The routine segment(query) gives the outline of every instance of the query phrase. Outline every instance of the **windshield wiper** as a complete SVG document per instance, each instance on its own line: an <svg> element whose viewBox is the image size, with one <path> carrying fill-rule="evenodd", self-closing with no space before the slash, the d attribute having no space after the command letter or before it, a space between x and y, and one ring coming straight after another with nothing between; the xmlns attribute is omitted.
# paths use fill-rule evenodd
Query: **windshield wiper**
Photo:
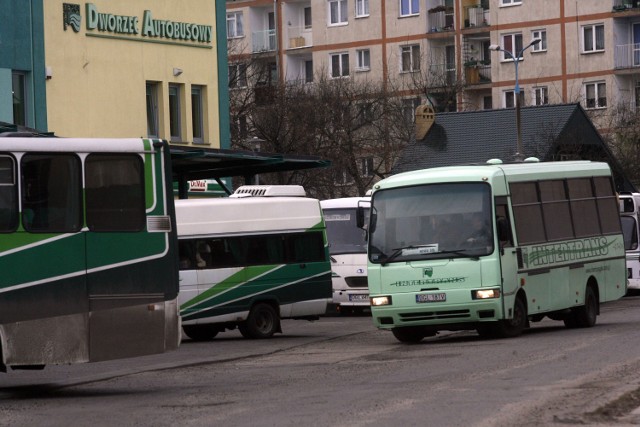
<svg viewBox="0 0 640 427"><path fill-rule="evenodd" d="M388 256L381 254L384 258L381 262L381 264L383 267L403 253L403 251L407 249L416 249L430 247L433 245L410 245L402 247L393 249L394 252ZM445 250L425 253L424 255L452 254L472 259L473 260L479 260L479 256L475 255L466 254L467 249L460 249L458 250Z"/></svg>
<svg viewBox="0 0 640 427"><path fill-rule="evenodd" d="M479 260L479 257L476 255L471 255L463 253L467 251L467 249L461 249L459 250L447 250L439 251L431 253L432 254L453 254L469 258L473 260Z"/></svg>

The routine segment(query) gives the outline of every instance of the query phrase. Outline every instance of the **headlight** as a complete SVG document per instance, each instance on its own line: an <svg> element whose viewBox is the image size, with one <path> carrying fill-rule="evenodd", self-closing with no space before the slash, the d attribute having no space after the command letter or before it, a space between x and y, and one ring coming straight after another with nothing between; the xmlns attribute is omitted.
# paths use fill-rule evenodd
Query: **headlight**
<svg viewBox="0 0 640 427"><path fill-rule="evenodd" d="M377 297L372 297L370 298L370 302L372 306L378 306L391 305L392 301L391 296L379 296Z"/></svg>
<svg viewBox="0 0 640 427"><path fill-rule="evenodd" d="M488 299L499 298L500 296L500 290L498 289L483 289L481 290L476 290L472 291L472 299Z"/></svg>

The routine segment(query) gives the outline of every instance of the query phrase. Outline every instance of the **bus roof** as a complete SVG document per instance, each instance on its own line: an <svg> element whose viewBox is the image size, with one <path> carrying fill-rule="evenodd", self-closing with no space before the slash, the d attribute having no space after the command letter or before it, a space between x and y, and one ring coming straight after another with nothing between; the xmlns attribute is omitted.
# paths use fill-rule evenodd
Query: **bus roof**
<svg viewBox="0 0 640 427"><path fill-rule="evenodd" d="M357 208L359 202L363 201L367 202L372 199L369 197L344 197L346 198L327 199L320 202L322 208L325 209L353 208Z"/></svg>
<svg viewBox="0 0 640 427"><path fill-rule="evenodd" d="M178 236L222 235L245 234L264 232L295 231L304 231L316 226L323 221L318 199L295 197L248 197L240 198L185 199L175 201Z"/></svg>
<svg viewBox="0 0 640 427"><path fill-rule="evenodd" d="M80 153L85 152L144 152L145 148L142 138L62 138L40 137L4 137L0 139L0 151L27 152L76 152Z"/></svg>
<svg viewBox="0 0 640 427"><path fill-rule="evenodd" d="M556 162L531 162L507 164L493 164L443 167L419 170L402 173L389 177L377 183L374 188L377 190L386 188L443 182L455 182L492 181L496 178L504 176L508 182L526 181L536 179L556 179L574 177L607 176L611 174L608 164L603 162L581 161L558 161Z"/></svg>

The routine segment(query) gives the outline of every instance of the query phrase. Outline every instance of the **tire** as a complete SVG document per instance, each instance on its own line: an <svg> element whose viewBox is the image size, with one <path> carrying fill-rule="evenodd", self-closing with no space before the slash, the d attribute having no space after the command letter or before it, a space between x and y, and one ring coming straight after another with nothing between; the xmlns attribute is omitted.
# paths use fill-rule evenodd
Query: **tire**
<svg viewBox="0 0 640 427"><path fill-rule="evenodd" d="M280 330L280 319L275 309L270 304L264 303L259 303L253 306L246 321L241 323L238 328L244 338L260 339L269 338L271 337Z"/></svg>
<svg viewBox="0 0 640 427"><path fill-rule="evenodd" d="M417 343L421 341L426 335L424 328L420 327L399 327L392 329L392 333L397 340L404 343Z"/></svg>
<svg viewBox="0 0 640 427"><path fill-rule="evenodd" d="M483 325L477 328L478 334L483 338L511 338L521 335L523 331L527 326L528 322L528 317L525 303L521 297L517 297L514 306L514 315L512 319L505 319L494 323Z"/></svg>
<svg viewBox="0 0 640 427"><path fill-rule="evenodd" d="M186 335L191 339L195 341L210 341L218 334L219 330L211 325L183 325L183 330Z"/></svg>
<svg viewBox="0 0 640 427"><path fill-rule="evenodd" d="M593 327L596 323L599 307L599 303L596 294L591 286L587 286L585 292L585 305L571 309L569 316L564 321L566 327L573 328L580 328Z"/></svg>

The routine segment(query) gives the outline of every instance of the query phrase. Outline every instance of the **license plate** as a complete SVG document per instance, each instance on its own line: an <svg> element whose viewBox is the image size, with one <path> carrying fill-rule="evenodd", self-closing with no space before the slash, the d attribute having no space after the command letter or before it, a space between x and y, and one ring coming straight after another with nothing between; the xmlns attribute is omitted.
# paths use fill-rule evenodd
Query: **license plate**
<svg viewBox="0 0 640 427"><path fill-rule="evenodd" d="M441 302L446 301L446 293L434 293L430 294L417 294L416 297L416 303L420 303Z"/></svg>
<svg viewBox="0 0 640 427"><path fill-rule="evenodd" d="M349 295L349 301L354 302L368 302L369 300L369 295L367 294L353 294Z"/></svg>

